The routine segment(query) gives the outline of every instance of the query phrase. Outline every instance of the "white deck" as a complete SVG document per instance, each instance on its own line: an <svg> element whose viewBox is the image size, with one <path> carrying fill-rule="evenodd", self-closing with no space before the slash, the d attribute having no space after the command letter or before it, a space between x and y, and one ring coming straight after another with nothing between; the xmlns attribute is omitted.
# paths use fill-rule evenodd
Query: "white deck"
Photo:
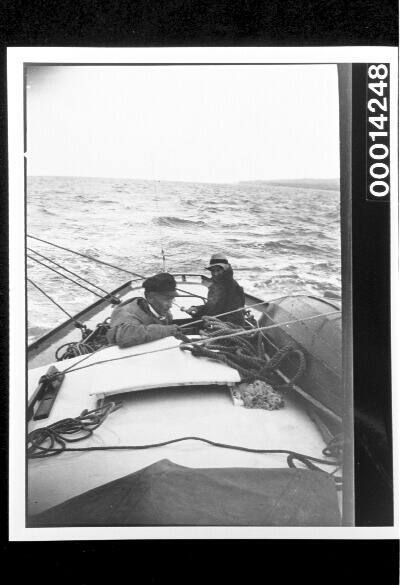
<svg viewBox="0 0 400 585"><path fill-rule="evenodd" d="M173 337L169 337L138 346L122 349L117 346L107 347L96 353L85 356L81 356L29 370L28 375L28 399L30 403L35 396L35 392L40 378L52 364L60 371L68 370L64 378L59 396L47 424L66 416L65 411L70 416L76 416L76 409L81 402L80 397L85 396L82 408L87 408L88 400L93 408L97 399L104 396L154 388L164 388L195 385L232 385L240 382L240 377L237 371L223 364L204 358L193 357L189 351L183 351L178 347L182 342ZM68 413L74 407L74 413ZM80 391L85 388L84 394Z"/></svg>
<svg viewBox="0 0 400 585"><path fill-rule="evenodd" d="M28 431L48 425L63 418L78 416L82 410L95 408L101 395L124 391L132 391L114 398L123 401L123 406L108 417L91 438L71 445L77 447L151 444L187 436L201 437L217 442L262 449L288 449L320 458L325 444L318 430L308 416L303 403L294 395L287 400L284 409L275 411L251 410L234 405L228 386L240 380L236 370L204 358L195 358L189 353L178 349L179 342L171 337L151 343L122 350L115 347L106 348L87 357L80 365L86 365L108 359L152 351L158 348L173 348L162 352L133 357L87 368L66 375L49 419L29 422ZM286 467L286 456L279 454L254 454L215 447L193 440L162 447L140 450L85 452L66 452L58 456L28 461L28 514L38 513L68 499L166 458L178 464L194 468L225 467L256 467L263 468ZM48 371L51 360L46 359L44 366L29 370L28 397L31 402L40 376ZM179 311L179 307L202 303L200 299L177 298L173 311L175 319L188 316ZM205 285L179 282L179 288L205 296ZM85 355L53 364L60 371L80 361ZM89 326L94 326L110 314L109 307L93 318ZM68 335L79 339L80 333L76 330ZM140 291L131 291L124 298L134 296ZM220 388L210 388L209 384L221 384Z"/></svg>
<svg viewBox="0 0 400 585"><path fill-rule="evenodd" d="M251 410L234 405L227 387L202 389L189 387L183 389L174 387L133 392L122 396L123 407L111 414L91 438L70 446L129 445L155 443L186 436L198 436L218 442L265 449L287 449L319 457L325 445L317 429L309 418L302 404L294 397L286 402L285 408L277 411ZM286 467L286 456L277 454L263 455L218 448L192 440L163 447L144 450L85 452L66 453L46 459L30 460L28 466L28 491L29 513L37 513L93 488L138 470L166 457L177 464L193 467ZM50 417L44 420L30 422L29 430L50 424L65 417L77 417L83 409L96 407L98 397L92 394L96 384L103 383L106 378L95 366L66 375ZM200 365L204 380L211 371L210 380L231 383L238 379L237 371L204 358L196 358L176 348L169 351L147 356L185 356L192 368L191 384L195 383L193 373ZM111 362L118 381L132 371L127 359L120 362ZM147 350L151 346L164 346L176 343L175 339L167 339L135 348L136 352ZM38 378L49 366L30 371L30 389L31 393ZM169 371L175 374L175 384L179 378L179 368L173 368L171 359ZM82 358L57 363L58 370ZM105 356L100 352L87 359L85 363ZM148 380L157 373L149 365ZM132 358L132 362L143 360L144 356ZM184 368L180 374L182 379L187 373Z"/></svg>

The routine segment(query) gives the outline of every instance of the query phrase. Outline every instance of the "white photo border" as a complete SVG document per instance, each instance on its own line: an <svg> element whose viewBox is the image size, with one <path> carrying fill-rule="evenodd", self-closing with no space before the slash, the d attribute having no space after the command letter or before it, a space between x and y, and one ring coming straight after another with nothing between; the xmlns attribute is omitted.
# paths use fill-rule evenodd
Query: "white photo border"
<svg viewBox="0 0 400 585"><path fill-rule="evenodd" d="M399 334L400 317L398 303L393 302L400 297L399 271L398 132L398 71L398 49L394 47L354 47L190 48L106 48L20 47L8 48L8 132L9 154L9 230L10 352L9 453L9 539L13 541L106 540L149 539L232 539L240 538L307 539L388 539L399 538L399 501L398 497L399 475L399 446L400 398L395 394L399 386ZM391 252L392 346L392 380L394 483L395 527L309 527L152 527L26 528L26 511L25 443L21 438L21 430L26 428L25 413L25 371L20 364L25 362L26 321L24 312L20 308L26 306L25 260L24 165L24 65L53 65L82 64L89 65L108 64L112 65L159 64L327 64L390 62L392 90L390 104L392 131L390 139L391 167Z"/></svg>

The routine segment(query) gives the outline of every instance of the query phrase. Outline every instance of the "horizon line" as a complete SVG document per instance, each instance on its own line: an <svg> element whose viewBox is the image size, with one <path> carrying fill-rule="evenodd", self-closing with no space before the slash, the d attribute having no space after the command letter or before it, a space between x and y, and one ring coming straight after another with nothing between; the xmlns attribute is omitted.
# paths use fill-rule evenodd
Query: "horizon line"
<svg viewBox="0 0 400 585"><path fill-rule="evenodd" d="M245 179L218 181L192 180L174 179L154 179L134 177L114 176L77 175L41 174L33 174L27 173L27 177L37 178L41 177L62 178L73 179L77 178L86 179L99 179L122 180L157 182L184 183L222 184L254 183L259 182L269 183L280 182L313 181L340 181L340 177L299 177L293 178L255 179Z"/></svg>

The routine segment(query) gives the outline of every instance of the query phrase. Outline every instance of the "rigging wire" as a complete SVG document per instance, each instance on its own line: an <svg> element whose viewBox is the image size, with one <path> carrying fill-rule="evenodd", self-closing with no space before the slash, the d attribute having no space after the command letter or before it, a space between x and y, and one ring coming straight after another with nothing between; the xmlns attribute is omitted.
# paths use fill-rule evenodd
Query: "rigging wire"
<svg viewBox="0 0 400 585"><path fill-rule="evenodd" d="M159 221L157 222L158 228L159 242L161 250L162 259L163 265L163 272L166 272L166 259L164 249L162 236L161 229L161 225ZM158 190L157 188L158 182L156 179L155 184L155 200L158 219L159 220L160 219L159 204Z"/></svg>
<svg viewBox="0 0 400 585"><path fill-rule="evenodd" d="M79 322L77 321L62 307L51 297L38 286L38 285L28 278L27 277L27 281L37 289L54 304L75 323L78 324ZM81 327L81 324L79 324L79 327Z"/></svg>
<svg viewBox="0 0 400 585"><path fill-rule="evenodd" d="M28 234L28 236L34 239L61 249L65 250L101 264L103 264L121 271L137 276L142 279L143 276L124 269L119 267L73 250L36 237ZM29 258L37 262L43 266L53 271L57 274L69 280L77 285L104 300L104 298L81 284L41 262L35 258L28 255ZM278 297L278 298L249 305L217 315L216 317L219 317L234 313L238 311L250 309L254 307L264 305L283 298L285 297ZM58 307L71 319L76 323L79 323L70 315L48 295L34 283L30 281L33 285ZM78 275L75 276L106 293L107 297L112 298L111 294L97 286L84 279ZM180 328L190 327L203 321L201 319L187 324L183 324ZM29 248L28 249L58 266L60 265L48 258ZM262 331L269 327L257 328L249 331L258 331L265 338ZM207 300L200 295L196 295L192 293L190 296L202 298L202 300ZM332 314L332 313L324 313L317 316L325 316ZM187 293L188 291L177 288L178 291ZM76 274L67 269L63 269L73 274ZM307 317L301 320L301 322L308 319ZM340 311L334 311L333 313L340 313ZM280 326L280 324L272 325L273 326ZM299 322L299 320L297 320L292 323ZM316 316L310 317L315 318Z"/></svg>
<svg viewBox="0 0 400 585"><path fill-rule="evenodd" d="M245 305L236 309L212 316L218 318L228 315L241 311L248 310L255 307L267 304L279 300L286 297L279 297L279 298L266 301L259 302L252 305ZM192 327L193 325L198 324L203 322L203 319L199 319L194 321L180 325L180 328ZM184 308L178 307L185 312L186 312ZM179 304L174 303L176 307ZM270 319L272 318L268 316Z"/></svg>
<svg viewBox="0 0 400 585"><path fill-rule="evenodd" d="M263 301L249 305L245 305L236 309L212 316L212 317L217 318L245 310L249 310L256 307L269 304L285 298L288 296L286 295L274 298L267 301ZM180 329L188 327L191 327L196 324L202 323L204 319L201 319L180 325ZM332 314L330 313L321 313L320 316ZM266 315L271 321L273 319L268 315ZM342 311L338 310L333 312L340 313ZM179 307L180 308L185 312L183 308ZM177 307L177 303L174 303ZM207 315L204 316L207 317Z"/></svg>
<svg viewBox="0 0 400 585"><path fill-rule="evenodd" d="M91 256L59 245L37 237L29 234L26 236L33 239L55 247L72 253L80 256L87 259L95 262L112 268L125 273L135 276L139 279L145 279L146 277L142 275L113 264L100 260ZM191 296L205 300L205 297L191 293L190 297ZM244 308L250 308L259 304L264 304L264 302L258 304L243 307L236 310L240 310ZM181 289L177 288L178 291L187 293L188 291ZM306 294L308 291L301 291L297 294ZM278 300L285 297L280 297L277 299L272 300ZM225 313L221 315L229 314L230 313ZM266 302L272 302L271 300Z"/></svg>
<svg viewBox="0 0 400 585"><path fill-rule="evenodd" d="M288 295L284 295L282 296L273 298L266 301L262 301L255 303L251 305L245 305L236 309L232 310L213 316L219 318L223 316L229 315L240 311L247 310L260 306L265 305L287 298ZM193 321L180 325L180 328L192 327L193 325L201 323L204 319L200 319ZM184 312L186 312L184 308L179 306L177 303L173 303L177 306ZM296 294L298 296L302 296L307 293L300 292ZM273 319L268 315L264 315L271 320ZM189 296L195 296L190 294ZM296 296L295 294L290 296ZM339 309L338 312L342 312Z"/></svg>
<svg viewBox="0 0 400 585"><path fill-rule="evenodd" d="M64 250L78 255L98 263L115 269L129 274L137 277L141 279L145 278L144 276L134 272L120 267L104 261L97 259L91 256L53 243L31 235L27 234L27 236L31 238L53 246Z"/></svg>
<svg viewBox="0 0 400 585"><path fill-rule="evenodd" d="M73 275L102 292L107 296L115 300L115 301L119 300L110 293L97 285L89 281L83 277L72 271L59 264L50 258L28 247L27 246L27 250L28 250L34 253L44 259L60 268L65 271Z"/></svg>
<svg viewBox="0 0 400 585"><path fill-rule="evenodd" d="M341 311L334 311L330 313L325 313L284 322L266 326L254 328L249 330L239 331L232 334L218 336L200 340L190 341L190 345L184 343L179 346L171 346L164 348L160 348L139 353L130 354L95 362L79 367L75 367L73 366L78 365L83 361L94 355L94 353L90 354L77 363L70 366L61 372L53 376L55 377L105 363L127 359L133 357L151 354L158 353L178 348L185 349L185 345L190 346L203 345L208 343L212 343L218 340L225 339L247 335L252 335L258 332L309 320L340 312ZM106 349L104 346L99 349Z"/></svg>
<svg viewBox="0 0 400 585"><path fill-rule="evenodd" d="M342 311L337 310L331 312L318 314L316 315L300 318L302 319L296 319L261 327L256 327L252 329L236 332L231 334L223 335L211 338L214 341L235 337L247 335L257 332L271 329L272 328L285 326L297 323L306 321L324 316L328 316L334 314L340 313ZM210 341L210 339L204 339L200 340L191 342L191 345L202 345Z"/></svg>
<svg viewBox="0 0 400 585"><path fill-rule="evenodd" d="M220 314L215 315L214 317L219 318L239 311L248 310L262 305L266 305L288 297L286 295L279 297L275 298L250 305L245 305L242 307ZM203 319L199 319L191 322L180 325L180 329L189 328L195 325L203 322ZM271 343L270 339L266 337L262 331L260 331L260 334L267 342ZM265 313L263 313L270 321L274 322L271 316ZM320 339L325 345L331 349L323 338ZM296 293L301 296L305 294L304 292ZM185 308L178 307L182 310ZM341 311L339 310L336 312L341 313ZM177 306L177 303L173 303ZM326 314L321 314L322 316Z"/></svg>
<svg viewBox="0 0 400 585"><path fill-rule="evenodd" d="M243 307L249 309L253 307L262 305L279 300L286 297L278 297L268 301L264 301L247 306ZM217 315L214 317L218 317L233 313L239 310L242 310L243 308L239 308L241 309L236 309L228 312ZM199 320L190 323L190 324L180 326L180 328L190 325L203 322L203 320ZM106 349L106 347L102 347L91 353L91 356L103 349ZM165 348L158 350L154 350L155 354L156 352L168 350L173 348L172 347ZM81 363L90 357L90 355L88 355L77 363ZM70 370L75 364L64 370L64 373ZM259 333L264 337L262 332ZM154 353L152 352L145 352L148 353ZM104 363L102 362L95 362L98 363ZM116 359L122 359L121 357ZM126 356L129 357L131 356Z"/></svg>
<svg viewBox="0 0 400 585"><path fill-rule="evenodd" d="M38 263L48 269L54 272L60 276L70 281L80 287L86 290L99 298L104 299L104 297L80 283L63 274L59 272L53 268L47 265L36 258L28 254L26 255L29 259L34 261Z"/></svg>
<svg viewBox="0 0 400 585"><path fill-rule="evenodd" d="M28 234L26 235L31 238L63 250L67 251L98 263L115 269L120 271L134 276L140 279L144 280L146 277L142 275L118 266L112 264L95 258L93 257L59 245ZM207 300L203 296L192 293L191 296L202 299L203 300ZM183 289L177 287L176 291L187 293L187 291Z"/></svg>

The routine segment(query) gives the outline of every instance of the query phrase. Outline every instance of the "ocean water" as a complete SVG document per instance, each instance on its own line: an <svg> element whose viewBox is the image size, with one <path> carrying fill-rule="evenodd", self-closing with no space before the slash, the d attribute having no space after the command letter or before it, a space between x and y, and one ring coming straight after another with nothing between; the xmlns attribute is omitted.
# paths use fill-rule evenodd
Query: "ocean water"
<svg viewBox="0 0 400 585"><path fill-rule="evenodd" d="M165 251L168 272L202 272L212 253L221 251L229 257L237 280L247 291L263 298L303 291L321 296L341 296L340 235L340 196L334 185L308 182L273 185L261 181L226 184L192 183L121 179L109 179L70 177L29 177L27 191L27 233L125 268L141 275L149 275L162 269L161 248ZM48 257L108 291L130 279L128 275L28 238L28 247ZM97 299L95 295L76 286L28 258L27 264L28 276L72 315ZM68 318L54 305L32 286L28 284L28 333L29 343Z"/></svg>

